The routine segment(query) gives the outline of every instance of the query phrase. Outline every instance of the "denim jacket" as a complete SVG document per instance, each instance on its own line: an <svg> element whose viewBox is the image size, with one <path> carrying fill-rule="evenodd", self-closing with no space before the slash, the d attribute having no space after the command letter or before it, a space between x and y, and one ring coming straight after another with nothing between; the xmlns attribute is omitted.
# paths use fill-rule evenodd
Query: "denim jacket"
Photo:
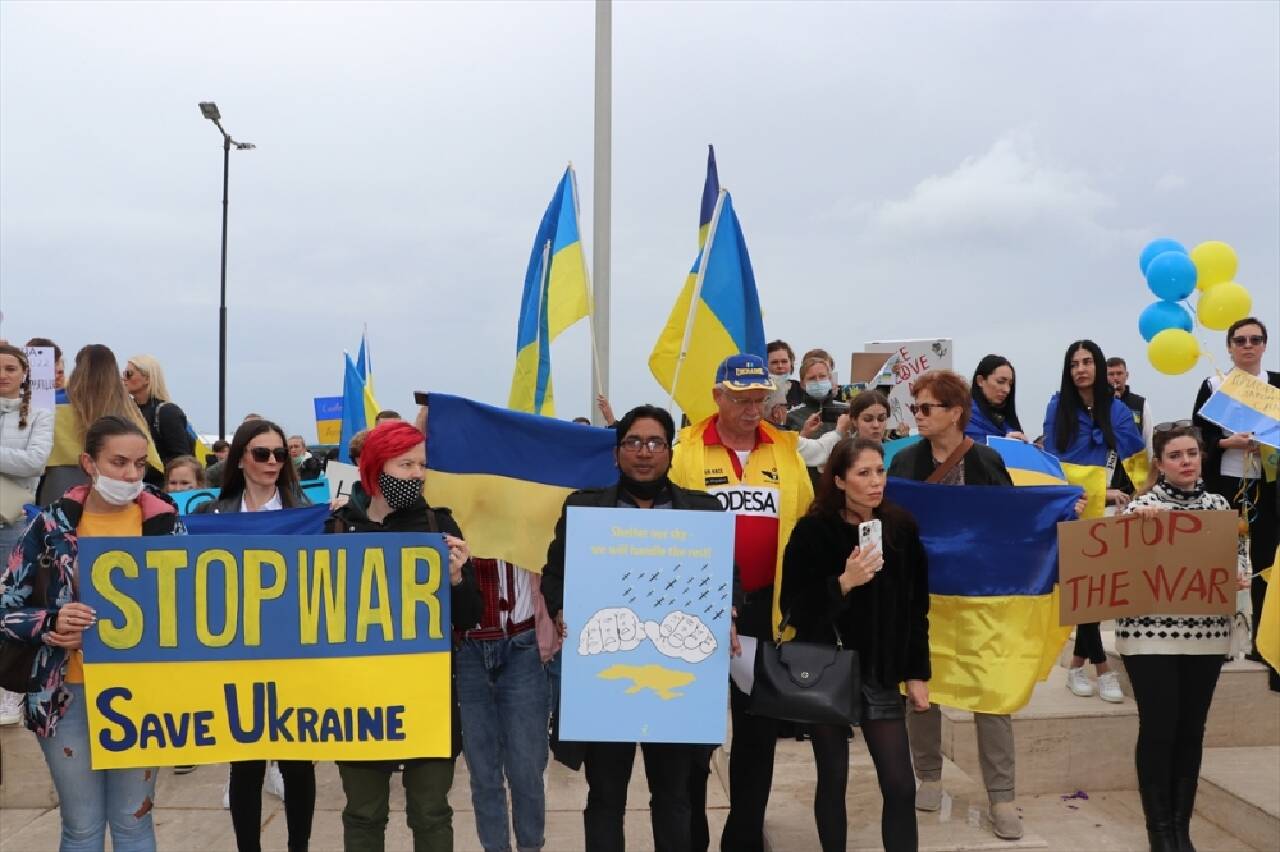
<svg viewBox="0 0 1280 852"><path fill-rule="evenodd" d="M70 693L63 686L68 660L67 649L43 643L43 637L53 629L57 610L78 598L74 586L77 570L78 541L76 533L90 486L77 486L42 511L28 526L0 574L0 640L41 645L34 661L25 702L26 726L39 736L51 737L69 705ZM186 535L186 530L177 513L176 503L161 492L148 485L136 500L142 510L142 535ZM48 608L27 606L42 558L48 560L51 567L46 594Z"/></svg>

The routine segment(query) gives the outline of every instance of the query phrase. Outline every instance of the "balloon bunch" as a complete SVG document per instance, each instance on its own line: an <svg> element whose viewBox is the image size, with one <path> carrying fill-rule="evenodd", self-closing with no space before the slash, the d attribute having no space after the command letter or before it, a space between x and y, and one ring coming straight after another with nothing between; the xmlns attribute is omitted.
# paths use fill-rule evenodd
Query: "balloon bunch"
<svg viewBox="0 0 1280 852"><path fill-rule="evenodd" d="M1188 252L1179 242L1162 237L1149 243L1140 254L1139 264L1150 290L1160 299L1143 310L1138 321L1139 332L1148 343L1148 359L1155 369L1168 375L1181 375L1194 367L1201 354L1199 343L1192 334L1194 323L1186 300L1197 290L1196 316L1203 327L1215 330L1226 330L1233 322L1248 316L1252 301L1249 292L1233 280L1237 269L1237 258L1231 246L1219 241L1203 242Z"/></svg>

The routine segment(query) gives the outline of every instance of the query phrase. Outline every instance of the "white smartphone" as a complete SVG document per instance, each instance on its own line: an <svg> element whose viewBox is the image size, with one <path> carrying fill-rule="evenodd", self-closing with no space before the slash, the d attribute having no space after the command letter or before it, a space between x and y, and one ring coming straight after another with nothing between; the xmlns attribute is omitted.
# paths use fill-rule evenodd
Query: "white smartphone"
<svg viewBox="0 0 1280 852"><path fill-rule="evenodd" d="M883 552L882 533L882 522L878 519L873 519L859 524L859 542L860 546L864 551L871 547Z"/></svg>

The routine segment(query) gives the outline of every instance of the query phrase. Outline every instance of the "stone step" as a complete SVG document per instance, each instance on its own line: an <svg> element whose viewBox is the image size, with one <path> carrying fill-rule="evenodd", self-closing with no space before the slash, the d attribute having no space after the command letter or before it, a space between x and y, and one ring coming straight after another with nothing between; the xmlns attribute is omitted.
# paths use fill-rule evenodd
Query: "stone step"
<svg viewBox="0 0 1280 852"><path fill-rule="evenodd" d="M1273 746L1256 747L1210 748L1205 750L1196 805L1196 814L1224 828L1256 848L1274 850L1280 849L1280 747Z"/></svg>

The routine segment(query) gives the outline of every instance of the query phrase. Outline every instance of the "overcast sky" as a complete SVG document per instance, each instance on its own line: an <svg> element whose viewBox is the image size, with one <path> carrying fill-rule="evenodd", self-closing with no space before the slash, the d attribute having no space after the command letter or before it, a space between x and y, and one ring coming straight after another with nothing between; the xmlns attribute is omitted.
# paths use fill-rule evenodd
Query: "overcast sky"
<svg viewBox="0 0 1280 852"><path fill-rule="evenodd" d="M615 4L611 394L617 409L665 398L645 363L694 255L706 143L716 144L722 184L732 192L753 259L769 338L831 349L844 376L849 354L871 339L954 337L957 369L967 375L986 352L1004 353L1018 367L1020 416L1036 432L1069 342L1083 336L1130 360L1134 389L1150 395L1158 419L1186 416L1208 361L1181 378L1160 377L1147 363L1135 319L1152 298L1135 262L1144 243L1157 236L1231 242L1259 317L1280 324L1280 3L621 3ZM566 162L578 169L587 255L593 250L593 3L59 3L4 1L0 18L0 337L52 336L72 355L83 343L108 343L121 359L145 351L162 360L172 393L200 432L216 432L221 139L195 105L215 99L230 133L259 147L231 154L229 428L254 409L314 439L311 397L341 393L342 349L355 350L367 322L380 404L408 411L413 389L441 390L505 405L514 359L516 317L532 236ZM589 343L581 323L552 350L559 415L587 413ZM1221 332L1197 333L1219 364L1227 364ZM1280 342L1266 356L1275 370Z"/></svg>

